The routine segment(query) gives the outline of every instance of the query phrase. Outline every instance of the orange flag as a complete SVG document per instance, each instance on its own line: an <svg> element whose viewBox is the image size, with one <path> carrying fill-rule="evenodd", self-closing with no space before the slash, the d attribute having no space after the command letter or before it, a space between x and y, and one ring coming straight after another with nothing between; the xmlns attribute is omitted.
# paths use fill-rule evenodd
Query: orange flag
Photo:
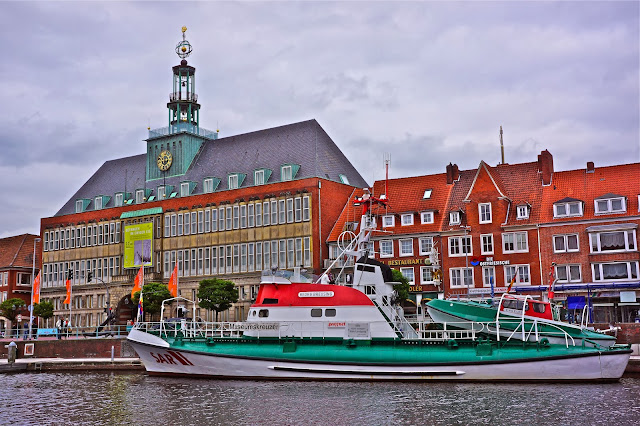
<svg viewBox="0 0 640 426"><path fill-rule="evenodd" d="M67 288L66 298L63 303L64 304L70 304L71 298L71 282L68 278L66 281L66 290Z"/></svg>
<svg viewBox="0 0 640 426"><path fill-rule="evenodd" d="M177 297L178 283L178 264L176 263L168 284L168 289L170 293L173 297Z"/></svg>
<svg viewBox="0 0 640 426"><path fill-rule="evenodd" d="M131 292L131 297L133 298L134 297L134 293L142 290L143 281L144 275L144 267L142 266L136 276L134 280L134 286Z"/></svg>
<svg viewBox="0 0 640 426"><path fill-rule="evenodd" d="M32 299L31 303L32 305L37 304L39 303L40 299L40 285L41 275L39 272L38 274L34 280L33 285Z"/></svg>

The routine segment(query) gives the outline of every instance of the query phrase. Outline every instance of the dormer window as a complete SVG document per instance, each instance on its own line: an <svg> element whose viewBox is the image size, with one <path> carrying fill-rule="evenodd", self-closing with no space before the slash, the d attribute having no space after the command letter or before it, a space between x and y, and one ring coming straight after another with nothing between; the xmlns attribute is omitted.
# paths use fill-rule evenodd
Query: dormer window
<svg viewBox="0 0 640 426"><path fill-rule="evenodd" d="M102 196L97 196L99 197L95 197L94 202L94 208L95 210L99 210L103 208L103 201Z"/></svg>
<svg viewBox="0 0 640 426"><path fill-rule="evenodd" d="M196 183L191 181L185 181L180 183L180 195L181 197L185 197L191 195L196 186Z"/></svg>
<svg viewBox="0 0 640 426"><path fill-rule="evenodd" d="M450 211L450 215L449 219L450 225L459 225L461 222L461 216L460 211L452 211L451 213Z"/></svg>
<svg viewBox="0 0 640 426"><path fill-rule="evenodd" d="M237 174L233 174L228 176L228 188L231 189L235 189L239 188L238 177L238 175Z"/></svg>
<svg viewBox="0 0 640 426"><path fill-rule="evenodd" d="M136 204L139 204L144 202L145 201L144 190L142 189L138 189L140 190L136 190Z"/></svg>
<svg viewBox="0 0 640 426"><path fill-rule="evenodd" d="M287 166L282 166L281 172L282 180L283 181L288 181L292 180L292 167L289 165L285 165Z"/></svg>
<svg viewBox="0 0 640 426"><path fill-rule="evenodd" d="M434 212L430 211L426 211L428 212L422 212L421 215L421 223L424 224L430 224L434 223Z"/></svg>
<svg viewBox="0 0 640 426"><path fill-rule="evenodd" d="M529 206L527 205L520 205L516 207L516 215L517 219L528 219L529 217Z"/></svg>
<svg viewBox="0 0 640 426"><path fill-rule="evenodd" d="M254 173L254 184L257 185L264 185L265 181L264 176L264 170L256 170Z"/></svg>
<svg viewBox="0 0 640 426"><path fill-rule="evenodd" d="M76 201L76 213L80 213L84 212L86 207L88 203L88 200L82 199Z"/></svg>
<svg viewBox="0 0 640 426"><path fill-rule="evenodd" d="M123 206L124 202L124 193L116 193L115 196L115 205L116 207L120 207Z"/></svg>
<svg viewBox="0 0 640 426"><path fill-rule="evenodd" d="M428 189L426 190L425 190L423 195L423 199L430 199L432 194L432 189Z"/></svg>
<svg viewBox="0 0 640 426"><path fill-rule="evenodd" d="M350 184L347 176L343 174L339 174L339 178L341 183L349 185Z"/></svg>
<svg viewBox="0 0 640 426"><path fill-rule="evenodd" d="M583 205L582 201L573 199L564 199L557 202L553 204L554 212L554 217L557 218L583 216Z"/></svg>
<svg viewBox="0 0 640 426"><path fill-rule="evenodd" d="M211 178L205 178L203 182L203 192L205 193L209 193L213 192L213 179Z"/></svg>
<svg viewBox="0 0 640 426"><path fill-rule="evenodd" d="M414 221L414 215L411 213L407 214L402 214L401 217L401 224L402 226L406 226L413 225Z"/></svg>
<svg viewBox="0 0 640 426"><path fill-rule="evenodd" d="M157 189L157 198L158 200L162 200L165 199L166 195L166 187L164 186L159 186Z"/></svg>
<svg viewBox="0 0 640 426"><path fill-rule="evenodd" d="M391 227L395 226L395 217L392 215L385 215L387 216L383 216L383 221L382 219L383 227Z"/></svg>
<svg viewBox="0 0 640 426"><path fill-rule="evenodd" d="M600 197L594 200L596 214L603 214L622 213L626 212L626 201L625 197L619 196L615 196L612 194L608 194L608 195Z"/></svg>

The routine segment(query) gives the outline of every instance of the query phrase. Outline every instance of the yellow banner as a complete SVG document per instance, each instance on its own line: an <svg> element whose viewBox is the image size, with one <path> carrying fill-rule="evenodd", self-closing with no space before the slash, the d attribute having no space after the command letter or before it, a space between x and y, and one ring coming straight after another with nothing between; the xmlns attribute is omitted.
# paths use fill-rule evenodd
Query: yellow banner
<svg viewBox="0 0 640 426"><path fill-rule="evenodd" d="M153 251L153 222L144 223L126 226L124 229L124 268L133 268L143 266L153 266L153 261L152 257Z"/></svg>

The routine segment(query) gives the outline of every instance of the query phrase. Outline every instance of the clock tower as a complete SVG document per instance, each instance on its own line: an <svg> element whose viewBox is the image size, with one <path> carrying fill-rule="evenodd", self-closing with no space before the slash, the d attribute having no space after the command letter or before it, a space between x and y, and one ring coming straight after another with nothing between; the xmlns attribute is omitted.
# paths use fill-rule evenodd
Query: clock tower
<svg viewBox="0 0 640 426"><path fill-rule="evenodd" d="M182 39L176 46L175 51L181 60L180 64L173 67L172 88L167 105L168 111L168 126L164 128L149 130L149 136L147 140L147 160L146 181L161 179L168 177L184 175L203 144L209 140L217 139L218 133L201 128L199 124L200 114L200 106L195 89L195 67L189 65L186 59L192 52L192 46L186 39L186 27L182 27Z"/></svg>

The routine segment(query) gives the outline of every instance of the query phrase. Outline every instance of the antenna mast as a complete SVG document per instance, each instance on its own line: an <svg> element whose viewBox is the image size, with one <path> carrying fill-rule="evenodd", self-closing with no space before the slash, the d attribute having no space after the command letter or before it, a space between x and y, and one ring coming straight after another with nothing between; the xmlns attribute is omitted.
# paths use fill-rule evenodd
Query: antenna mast
<svg viewBox="0 0 640 426"><path fill-rule="evenodd" d="M390 153L385 153L383 156L384 163L385 167L385 190L384 194L388 199L388 185L389 173L390 157Z"/></svg>
<svg viewBox="0 0 640 426"><path fill-rule="evenodd" d="M501 156L501 164L505 164L504 150L503 139L503 130L501 125L500 128L500 138Z"/></svg>

